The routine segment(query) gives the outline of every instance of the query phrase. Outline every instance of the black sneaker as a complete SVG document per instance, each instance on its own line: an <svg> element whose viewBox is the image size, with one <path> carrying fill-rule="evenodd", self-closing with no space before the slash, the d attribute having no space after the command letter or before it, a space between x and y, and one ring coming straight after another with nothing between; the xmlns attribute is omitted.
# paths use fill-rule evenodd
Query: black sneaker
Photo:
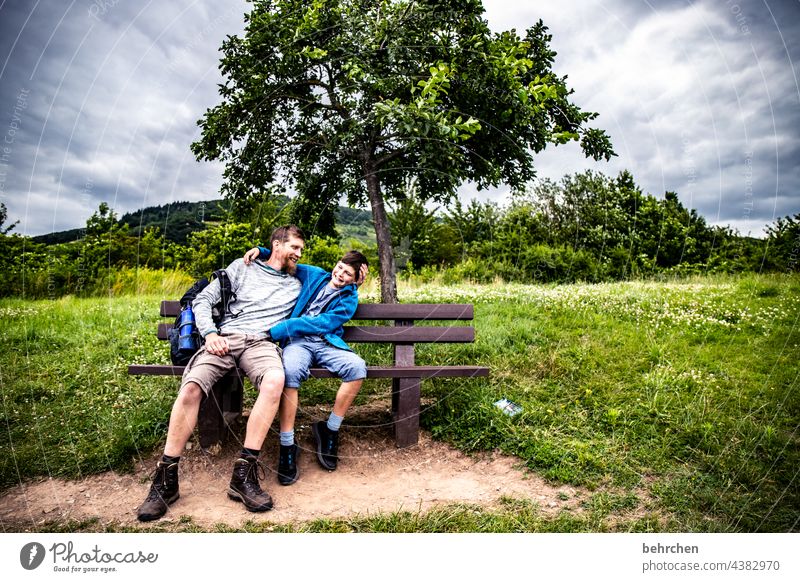
<svg viewBox="0 0 800 582"><path fill-rule="evenodd" d="M137 516L140 521L151 521L159 518L166 514L168 505L179 499L178 463L167 464L159 461L153 476L150 490L142 505L138 508Z"/></svg>
<svg viewBox="0 0 800 582"><path fill-rule="evenodd" d="M249 457L247 458L240 458L235 461L233 472L228 491L229 498L243 503L248 511L255 512L262 512L272 509L273 503L268 493L262 491L259 482L259 472L265 476L264 468L256 458Z"/></svg>
<svg viewBox="0 0 800 582"><path fill-rule="evenodd" d="M328 471L333 471L337 469L338 455L338 431L332 431L328 429L326 421L318 421L312 425L312 432L316 445L317 459L321 466Z"/></svg>
<svg viewBox="0 0 800 582"><path fill-rule="evenodd" d="M299 448L296 443L288 446L280 445L278 469L278 480L281 485L287 486L296 482L298 478L299 474L297 463L297 459L299 454Z"/></svg>

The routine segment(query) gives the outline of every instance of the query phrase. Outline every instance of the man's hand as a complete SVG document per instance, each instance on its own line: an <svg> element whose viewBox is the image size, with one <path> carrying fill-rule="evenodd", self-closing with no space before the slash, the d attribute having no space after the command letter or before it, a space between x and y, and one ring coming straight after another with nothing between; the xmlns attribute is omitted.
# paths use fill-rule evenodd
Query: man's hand
<svg viewBox="0 0 800 582"><path fill-rule="evenodd" d="M366 264L362 264L356 281L356 285L359 286L364 283L368 273L368 267Z"/></svg>
<svg viewBox="0 0 800 582"><path fill-rule="evenodd" d="M244 254L243 258L245 265L248 265L255 260L259 258L260 254L260 251L258 247L253 247Z"/></svg>
<svg viewBox="0 0 800 582"><path fill-rule="evenodd" d="M227 339L218 335L217 333L209 333L205 338L205 347L207 352L215 355L222 356L229 352L229 347Z"/></svg>

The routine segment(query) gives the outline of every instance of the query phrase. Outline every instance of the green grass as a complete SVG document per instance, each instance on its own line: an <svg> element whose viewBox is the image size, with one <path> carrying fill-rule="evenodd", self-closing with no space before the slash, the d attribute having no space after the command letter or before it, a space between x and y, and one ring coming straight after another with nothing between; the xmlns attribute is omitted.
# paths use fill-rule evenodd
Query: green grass
<svg viewBox="0 0 800 582"><path fill-rule="evenodd" d="M155 297L131 297L112 299L76 299L68 297L57 301L2 300L0 306L4 322L1 337L3 348L0 361L1 405L5 437L0 445L0 484L5 487L31 477L44 475L74 477L115 468L123 470L131 466L135 456L148 452L164 438L170 408L176 389L174 380L165 378L135 378L127 376L127 363L166 361L164 347L154 336L154 314L158 313L159 300Z"/></svg>
<svg viewBox="0 0 800 582"><path fill-rule="evenodd" d="M798 389L800 278L785 276L702 277L680 282L638 282L592 285L540 286L510 285L400 286L403 302L474 302L477 340L474 344L419 346L417 363L476 363L492 367L490 379L425 381L422 424L436 436L467 451L498 450L520 457L530 469L556 483L569 483L595 491L580 514L545 517L537 511L507 507L524 502L510 500L498 511L456 506L423 514L403 513L280 527L305 531L797 531L800 512L800 393ZM2 318L0 376L5 439L0 440L0 483L6 487L40 475L74 477L111 469L123 470L162 443L177 383L174 379L127 377L126 364L167 362L166 349L152 336L158 295L96 299L65 299L57 301L0 300ZM303 404L330 403L336 384L317 380L304 387ZM367 382L358 402L388 398L386 383ZM503 396L521 405L524 412L509 418L492 405ZM389 360L386 347L357 346L371 364ZM365 289L368 300L376 300L374 287Z"/></svg>

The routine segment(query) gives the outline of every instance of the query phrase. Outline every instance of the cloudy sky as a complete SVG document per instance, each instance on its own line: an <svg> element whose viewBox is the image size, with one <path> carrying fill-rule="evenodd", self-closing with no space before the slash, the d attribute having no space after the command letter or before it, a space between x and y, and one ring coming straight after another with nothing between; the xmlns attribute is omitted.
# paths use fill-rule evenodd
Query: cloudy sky
<svg viewBox="0 0 800 582"><path fill-rule="evenodd" d="M714 224L729 224L744 234L759 235L776 217L800 213L800 88L797 65L800 54L800 2L796 0L681 0L563 0L559 2L484 0L488 22L494 30L525 29L541 17L552 31L557 73L568 76L575 100L582 108L600 113L595 125L607 130L619 155L611 163L586 161L575 144L550 149L537 157L538 176L554 178L591 168L613 175L628 168L645 191L658 196L671 189ZM226 35L241 33L247 4L240 0L176 0L158 3L127 0L0 0L0 196L20 234L35 235L82 226L103 200L120 214L145 206L218 197L222 166L195 162L188 145L200 135L196 123L206 109L218 103L218 48ZM480 199L504 200L505 192L501 189L479 195ZM477 194L467 185L461 195L467 199Z"/></svg>

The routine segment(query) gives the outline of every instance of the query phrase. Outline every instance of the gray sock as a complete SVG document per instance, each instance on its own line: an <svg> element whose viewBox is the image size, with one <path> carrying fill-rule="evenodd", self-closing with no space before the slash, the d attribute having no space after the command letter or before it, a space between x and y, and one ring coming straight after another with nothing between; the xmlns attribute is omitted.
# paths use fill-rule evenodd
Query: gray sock
<svg viewBox="0 0 800 582"><path fill-rule="evenodd" d="M332 431L337 431L340 429L343 419L343 417L337 415L332 412L329 417L327 424L327 428Z"/></svg>
<svg viewBox="0 0 800 582"><path fill-rule="evenodd" d="M280 444L283 446L290 446L294 444L294 430L285 432L281 431L279 434L280 438Z"/></svg>

